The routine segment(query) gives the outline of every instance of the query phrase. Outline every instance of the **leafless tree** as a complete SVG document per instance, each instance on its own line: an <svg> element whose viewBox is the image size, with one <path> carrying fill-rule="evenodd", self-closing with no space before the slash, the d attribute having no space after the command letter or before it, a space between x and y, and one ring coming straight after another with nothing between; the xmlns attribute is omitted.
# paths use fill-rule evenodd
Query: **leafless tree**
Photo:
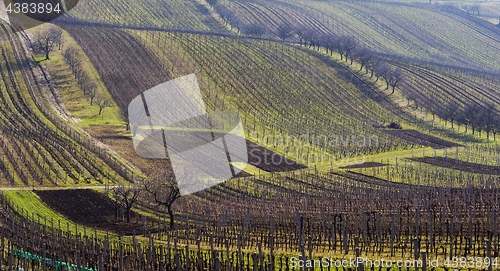
<svg viewBox="0 0 500 271"><path fill-rule="evenodd" d="M465 125L466 130L464 131L467 132L468 125L469 127L470 125L473 129L473 134L475 133L475 129L476 129L479 123L479 118L481 114L481 108L476 104L471 103L462 110L460 114L459 121L464 125Z"/></svg>
<svg viewBox="0 0 500 271"><path fill-rule="evenodd" d="M460 108L459 104L456 101L452 100L448 102L444 109L444 119L451 122L452 128L454 127L454 123L456 118L457 118Z"/></svg>
<svg viewBox="0 0 500 271"><path fill-rule="evenodd" d="M85 97L86 96L90 101L90 104L92 107L93 103L93 102L97 95L97 84L96 84L92 81L89 80L82 85L82 89Z"/></svg>
<svg viewBox="0 0 500 271"><path fill-rule="evenodd" d="M357 47L357 43L355 39L353 37L349 36L341 36L336 39L336 48L340 55L342 60L344 56L346 62L351 55L351 54L356 48Z"/></svg>
<svg viewBox="0 0 500 271"><path fill-rule="evenodd" d="M353 51L352 55L361 65L359 72L360 71L365 67L369 65L369 62L371 62L374 56L373 52L365 47L358 47L357 49ZM366 69L366 73L368 73L368 69Z"/></svg>
<svg viewBox="0 0 500 271"><path fill-rule="evenodd" d="M130 222L130 214L131 210L138 200L140 195L142 191L139 189L135 187L131 187L127 188L128 187L123 187L113 188L113 194L115 198L116 201L120 203L120 205L124 207L126 211L127 221L128 222Z"/></svg>
<svg viewBox="0 0 500 271"><path fill-rule="evenodd" d="M306 46L306 42L305 37L307 34L306 34L309 30L310 29L304 26L298 26L300 27L296 27L295 32L298 36L299 38L299 42L300 46L302 46L302 42L304 42L304 46Z"/></svg>
<svg viewBox="0 0 500 271"><path fill-rule="evenodd" d="M328 54L328 50L330 50L330 54L333 55L333 51L336 50L335 43L336 45L336 37L330 34L324 34L320 36L319 41L320 45L326 48Z"/></svg>
<svg viewBox="0 0 500 271"><path fill-rule="evenodd" d="M401 84L404 80L404 76L402 72L399 70L392 70L389 74L389 84L392 88L392 91L390 95L394 94L395 90L395 88Z"/></svg>
<svg viewBox="0 0 500 271"><path fill-rule="evenodd" d="M293 28L290 24L286 23L282 23L284 24L281 24L277 27L276 34L280 39L285 40L293 36Z"/></svg>
<svg viewBox="0 0 500 271"><path fill-rule="evenodd" d="M76 70L74 74L75 76L76 81L80 86L82 89L84 85L90 81L90 78L86 72L81 65L80 65L76 67Z"/></svg>
<svg viewBox="0 0 500 271"><path fill-rule="evenodd" d="M172 208L174 203L177 199L181 197L179 189L176 182L173 174L165 171L163 172L157 173L144 181L144 190L148 192L154 199L157 204L166 208L170 219L170 229L172 229L174 224L174 214Z"/></svg>
<svg viewBox="0 0 500 271"><path fill-rule="evenodd" d="M308 41L309 43L309 48L318 46L318 50L319 48L320 42L320 38L321 36L315 29L311 28L302 35L304 40L304 44L305 46Z"/></svg>
<svg viewBox="0 0 500 271"><path fill-rule="evenodd" d="M122 206L120 201L119 200L118 191L114 189L111 189L111 196L108 195L109 200L112 205L113 205L115 213L115 218L117 221L118 217L118 212L119 210Z"/></svg>
<svg viewBox="0 0 500 271"><path fill-rule="evenodd" d="M66 61L74 73L75 73L76 69L76 67L81 65L80 54L76 48L69 46L64 50L63 55L65 57Z"/></svg>
<svg viewBox="0 0 500 271"><path fill-rule="evenodd" d="M266 34L267 30L267 28L265 25L257 24L249 24L251 25L247 25L244 27L242 32L247 35L258 36L256 37L261 37Z"/></svg>
<svg viewBox="0 0 500 271"><path fill-rule="evenodd" d="M477 16L480 16L480 6L476 4L475 5L469 6L468 5L468 10L470 10L471 11L474 16L477 11Z"/></svg>
<svg viewBox="0 0 500 271"><path fill-rule="evenodd" d="M366 62L366 67L367 71L369 70L371 74L370 77L371 78L373 77L377 69L378 69L381 64L382 66L382 61L380 58L373 56L371 60L367 64Z"/></svg>
<svg viewBox="0 0 500 271"><path fill-rule="evenodd" d="M375 73L376 79L375 83L376 82L378 81L380 77L385 78L386 78L387 74L391 72L391 71L390 67L385 64L381 63L375 67Z"/></svg>
<svg viewBox="0 0 500 271"><path fill-rule="evenodd" d="M48 60L50 59L49 55L54 49L57 44L61 43L62 35L62 30L54 26L50 26L39 31L35 33L34 38L34 46L41 52L45 53L45 59Z"/></svg>
<svg viewBox="0 0 500 271"><path fill-rule="evenodd" d="M97 115L101 115L102 111L106 108L111 106L111 102L107 99L102 97L98 97L96 100L96 103L99 107L99 114Z"/></svg>
<svg viewBox="0 0 500 271"><path fill-rule="evenodd" d="M483 109L482 120L484 130L487 134L487 138L489 141L489 136L491 132L492 132L494 128L495 122L498 118L498 115L496 109L494 105L490 103L487 103Z"/></svg>
<svg viewBox="0 0 500 271"><path fill-rule="evenodd" d="M496 141L496 135L499 131L500 133L500 115L496 114L493 120L492 125L491 131L494 136L494 140Z"/></svg>

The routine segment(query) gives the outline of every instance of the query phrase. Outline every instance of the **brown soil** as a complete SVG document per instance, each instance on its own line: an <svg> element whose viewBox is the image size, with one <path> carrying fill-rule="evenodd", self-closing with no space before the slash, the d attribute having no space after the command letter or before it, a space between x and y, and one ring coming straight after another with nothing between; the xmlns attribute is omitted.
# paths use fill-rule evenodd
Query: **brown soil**
<svg viewBox="0 0 500 271"><path fill-rule="evenodd" d="M452 142L433 136L421 133L415 130L401 130L383 129L382 131L388 134L393 135L417 144L438 149L452 147L463 146L456 143Z"/></svg>
<svg viewBox="0 0 500 271"><path fill-rule="evenodd" d="M496 175L500 175L500 166L488 166L483 164L473 163L468 162L451 158L446 158L442 156L437 156L435 160L434 157L429 157L409 158L409 160L415 161L447 168L465 171L467 172L476 173Z"/></svg>
<svg viewBox="0 0 500 271"><path fill-rule="evenodd" d="M384 164L376 162L366 162L364 163L347 166L341 167L338 168L343 169L351 169L360 168L364 168L379 167L386 166L389 164Z"/></svg>
<svg viewBox="0 0 500 271"><path fill-rule="evenodd" d="M258 168L270 172L281 172L290 171L307 168L306 166L297 163L287 158L264 147L247 140L247 144L248 156L249 164L253 165Z"/></svg>
<svg viewBox="0 0 500 271"><path fill-rule="evenodd" d="M140 157L135 151L131 137L129 132L125 131L124 126L96 125L89 125L85 130L94 137L111 148L146 174L149 174L162 169L166 169L172 173L171 165L168 159L151 159ZM246 139L249 164L268 172L278 172L291 171L308 167L297 163L285 157L266 148L256 144ZM244 172L240 172L236 177L249 176Z"/></svg>
<svg viewBox="0 0 500 271"><path fill-rule="evenodd" d="M71 190L37 190L35 192L49 207L62 214L72 221L93 228L95 227L101 230L108 230L123 235L132 235L134 230L138 234L143 234L143 226L142 221L135 222L136 213L131 210L131 222L127 223L125 214L125 221L115 219L115 209L107 195L90 189L75 189ZM158 225L158 222L148 218L147 230L153 232L158 230L150 227L152 221L152 225Z"/></svg>

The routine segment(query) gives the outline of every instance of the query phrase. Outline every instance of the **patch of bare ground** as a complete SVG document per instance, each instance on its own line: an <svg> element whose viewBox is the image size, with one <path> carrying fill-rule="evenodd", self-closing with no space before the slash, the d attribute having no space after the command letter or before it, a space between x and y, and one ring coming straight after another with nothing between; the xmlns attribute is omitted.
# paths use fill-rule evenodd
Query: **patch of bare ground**
<svg viewBox="0 0 500 271"><path fill-rule="evenodd" d="M400 130L386 129L382 129L383 132L392 135L397 136L408 141L421 145L428 147L433 147L431 148L439 149L451 147L462 146L462 145L449 141L430 135L424 134L418 131L414 130Z"/></svg>
<svg viewBox="0 0 500 271"><path fill-rule="evenodd" d="M438 166L453 169L460 170L473 173L487 174L494 175L500 175L500 166L494 166L464 161L451 158L447 158L443 156L438 156L436 158L432 157L407 158L410 160Z"/></svg>

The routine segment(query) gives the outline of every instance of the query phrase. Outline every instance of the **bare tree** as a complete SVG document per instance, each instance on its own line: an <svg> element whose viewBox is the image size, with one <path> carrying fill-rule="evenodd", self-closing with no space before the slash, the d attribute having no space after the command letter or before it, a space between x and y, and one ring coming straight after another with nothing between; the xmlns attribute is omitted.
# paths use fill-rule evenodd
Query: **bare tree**
<svg viewBox="0 0 500 271"><path fill-rule="evenodd" d="M344 56L346 62L351 55L351 54L355 49L357 47L357 43L353 37L349 36L341 36L336 39L336 48L339 53L341 57L341 61L342 60Z"/></svg>
<svg viewBox="0 0 500 271"><path fill-rule="evenodd" d="M444 109L444 119L451 122L452 128L454 128L454 122L458 115L460 107L458 103L456 101L452 100L448 102L448 103Z"/></svg>
<svg viewBox="0 0 500 271"><path fill-rule="evenodd" d="M371 74L370 77L371 78L373 77L375 72L382 63L382 61L380 58L373 56L371 60L367 63L366 64L367 73L369 69Z"/></svg>
<svg viewBox="0 0 500 271"><path fill-rule="evenodd" d="M295 33L298 35L299 39L299 45L302 46L302 42L304 41L304 46L306 46L306 39L305 41L306 34L309 30L310 29L304 26L300 26L295 29Z"/></svg>
<svg viewBox="0 0 500 271"><path fill-rule="evenodd" d="M267 30L266 26L265 25L257 24L249 24L251 25L247 25L244 27L242 32L247 35L258 36L256 37L261 37L266 34Z"/></svg>
<svg viewBox="0 0 500 271"><path fill-rule="evenodd" d="M399 85L404 81L404 77L403 73L399 70L392 70L394 71L390 72L389 82L388 82L392 88L392 91L390 95L394 94L395 90L395 88Z"/></svg>
<svg viewBox="0 0 500 271"><path fill-rule="evenodd" d="M74 73L76 71L76 67L80 65L81 65L80 54L78 50L73 47L69 46L71 47L68 47L64 50L63 55L65 57L66 61Z"/></svg>
<svg viewBox="0 0 500 271"><path fill-rule="evenodd" d="M160 172L144 181L144 188L150 195L154 197L154 201L159 205L165 207L168 213L170 220L170 229L172 229L174 224L174 214L172 208L174 203L177 199L181 197L180 192L174 177L173 173L164 172Z"/></svg>
<svg viewBox="0 0 500 271"><path fill-rule="evenodd" d="M328 54L328 50L330 50L330 55L333 55L333 51L336 50L335 43L336 45L336 37L330 34L324 34L319 37L319 41L320 45L326 48Z"/></svg>
<svg viewBox="0 0 500 271"><path fill-rule="evenodd" d="M475 5L469 6L468 7L468 11L469 9L472 13L472 15L476 15L475 14L477 11L477 16L480 16L480 6L476 4Z"/></svg>
<svg viewBox="0 0 500 271"><path fill-rule="evenodd" d="M118 217L118 212L119 210L122 206L120 200L119 202L119 198L118 191L114 189L112 189L111 192L111 196L108 195L108 197L110 201L111 204L113 205L115 213L115 218L117 221Z"/></svg>
<svg viewBox="0 0 500 271"><path fill-rule="evenodd" d="M381 63L375 67L375 73L376 79L375 83L376 82L378 81L380 77L385 78L387 77L387 74L391 72L391 71L390 67L385 64Z"/></svg>
<svg viewBox="0 0 500 271"><path fill-rule="evenodd" d="M92 107L93 103L93 102L97 95L97 86L94 82L89 80L83 84L82 89L85 97L86 96L90 101L90 104Z"/></svg>
<svg viewBox="0 0 500 271"><path fill-rule="evenodd" d="M109 100L102 97L98 97L96 101L96 103L99 107L99 114L97 115L101 115L102 111L106 108L111 106L111 102Z"/></svg>
<svg viewBox="0 0 500 271"><path fill-rule="evenodd" d="M130 214L131 210L138 200L139 197L142 191L141 190L136 188L137 187L128 188L121 186L123 187L113 188L113 194L115 198L115 200L119 202L125 209L126 210L127 222L130 222Z"/></svg>
<svg viewBox="0 0 500 271"><path fill-rule="evenodd" d="M491 131L494 137L495 142L496 140L496 135L499 131L500 133L500 117L497 113L497 115L495 115L494 119L493 119Z"/></svg>
<svg viewBox="0 0 500 271"><path fill-rule="evenodd" d="M489 141L489 136L490 134L493 130L495 124L495 120L498 119L497 113L496 109L494 105L490 103L487 103L483 111L482 118L483 126L484 130L487 134L487 138Z"/></svg>
<svg viewBox="0 0 500 271"><path fill-rule="evenodd" d="M277 27L276 34L280 39L285 40L293 36L293 29L291 25L287 23L282 23L284 24L281 24Z"/></svg>
<svg viewBox="0 0 500 271"><path fill-rule="evenodd" d="M49 55L54 49L57 44L61 43L62 35L62 30L54 26L50 26L39 31L35 33L34 38L35 38L34 45L39 51L45 53L45 59L48 60L50 59Z"/></svg>
<svg viewBox="0 0 500 271"><path fill-rule="evenodd" d="M369 64L372 60L374 56L373 52L365 47L359 47L354 50L352 55L361 65L359 72L360 71L365 67L369 66ZM366 69L366 73L368 73L368 69Z"/></svg>
<svg viewBox="0 0 500 271"><path fill-rule="evenodd" d="M473 135L475 132L475 130L478 124L478 120L481 114L480 110L481 111L479 106L475 104L471 103L461 112L460 117L459 119L462 124L464 124L466 129L465 132L467 132L468 125L469 127L470 125L473 129Z"/></svg>
<svg viewBox="0 0 500 271"><path fill-rule="evenodd" d="M84 85L90 81L90 78L86 72L81 65L78 65L74 74L77 82L80 86L82 89Z"/></svg>
<svg viewBox="0 0 500 271"><path fill-rule="evenodd" d="M308 41L309 43L309 48L318 46L318 50L319 49L320 41L320 35L315 29L311 28L303 34L304 42L304 44L305 46Z"/></svg>

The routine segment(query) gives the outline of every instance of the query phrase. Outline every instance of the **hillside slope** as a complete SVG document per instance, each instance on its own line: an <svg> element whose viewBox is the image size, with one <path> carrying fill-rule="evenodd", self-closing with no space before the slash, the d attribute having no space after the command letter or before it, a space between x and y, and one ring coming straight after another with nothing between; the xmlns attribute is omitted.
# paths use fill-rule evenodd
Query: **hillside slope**
<svg viewBox="0 0 500 271"><path fill-rule="evenodd" d="M427 60L456 65L500 70L500 29L492 24L465 14L443 12L438 5L415 5L400 3L317 1L296 1L292 0L268 1L241 1L225 0L220 2L231 10L246 23L255 23L267 25L273 30L282 23L287 23L300 27L306 27L321 33L332 33L336 35L351 35L368 48L387 54L395 54L413 58ZM302 18L310 18L307 20L297 20L297 14L301 14Z"/></svg>
<svg viewBox="0 0 500 271"><path fill-rule="evenodd" d="M405 120L405 114L394 107L392 103L379 95L373 85L359 79L356 73L331 60L296 47L267 41L200 35L85 27L66 26L65 28L82 46L119 104L125 107L132 98L156 84L191 73L196 73L203 97L208 110L226 110L239 112L249 137L258 143L287 154L327 150L339 156L357 153L375 153L408 146L408 142L382 132L372 127L372 123ZM297 147L297 142L277 142L278 135L284 137L289 136L300 137L301 145ZM368 143L370 136L377 138L377 142ZM139 42L145 46L127 46ZM367 141L358 144L363 138Z"/></svg>
<svg viewBox="0 0 500 271"><path fill-rule="evenodd" d="M224 29L210 14L208 10L201 4L194 0L143 0L139 1L133 0L80 0L77 6L67 14L71 17L83 21L98 23L106 23L122 25L130 25L148 27L164 27L180 29L203 30L218 30L223 31Z"/></svg>

